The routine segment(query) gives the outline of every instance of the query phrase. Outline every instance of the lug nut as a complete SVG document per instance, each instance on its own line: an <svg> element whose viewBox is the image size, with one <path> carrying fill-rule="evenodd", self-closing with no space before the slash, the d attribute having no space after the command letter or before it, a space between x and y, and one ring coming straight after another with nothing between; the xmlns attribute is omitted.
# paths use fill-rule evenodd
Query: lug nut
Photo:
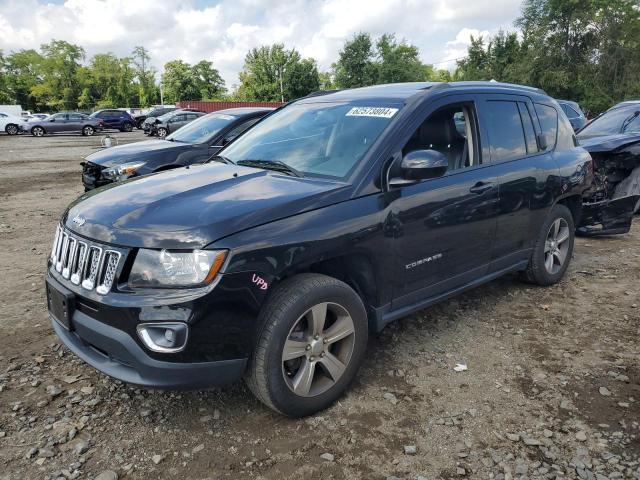
<svg viewBox="0 0 640 480"><path fill-rule="evenodd" d="M309 359L309 361L314 361L315 359L315 357L314 356L310 356Z"/></svg>
<svg viewBox="0 0 640 480"><path fill-rule="evenodd" d="M321 352L320 355L321 358L325 356L325 353L323 352Z"/></svg>
<svg viewBox="0 0 640 480"><path fill-rule="evenodd" d="M315 335L314 338L316 340L320 339L319 338L319 335Z"/></svg>
<svg viewBox="0 0 640 480"><path fill-rule="evenodd" d="M311 348L311 345L306 345L306 349L308 352Z"/></svg>

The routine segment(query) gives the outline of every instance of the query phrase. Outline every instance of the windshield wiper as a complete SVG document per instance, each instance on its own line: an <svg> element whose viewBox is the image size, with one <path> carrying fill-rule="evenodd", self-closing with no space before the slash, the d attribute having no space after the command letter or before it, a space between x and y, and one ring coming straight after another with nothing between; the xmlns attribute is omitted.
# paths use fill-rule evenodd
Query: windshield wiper
<svg viewBox="0 0 640 480"><path fill-rule="evenodd" d="M213 161L214 161L227 164L233 164L235 163L228 158L224 156L220 155L213 155L207 162L207 163Z"/></svg>
<svg viewBox="0 0 640 480"><path fill-rule="evenodd" d="M277 171L283 173L293 176L300 177L305 176L299 171L287 164L281 161L277 160L271 160L249 159L247 160L241 160L236 163L239 165L253 167Z"/></svg>

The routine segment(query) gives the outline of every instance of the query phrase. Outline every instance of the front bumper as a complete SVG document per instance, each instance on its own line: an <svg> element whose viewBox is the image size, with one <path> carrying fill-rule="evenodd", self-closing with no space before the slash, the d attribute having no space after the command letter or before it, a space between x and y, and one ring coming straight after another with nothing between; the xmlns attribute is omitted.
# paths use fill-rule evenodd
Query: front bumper
<svg viewBox="0 0 640 480"><path fill-rule="evenodd" d="M73 318L74 331L67 330L56 321L51 319L52 326L60 339L74 354L96 369L109 376L127 383L149 388L189 390L203 389L232 383L241 378L246 366L246 359L238 359L209 362L187 363L179 363L160 361L149 357L146 353L127 333L98 321L80 312L75 312Z"/></svg>

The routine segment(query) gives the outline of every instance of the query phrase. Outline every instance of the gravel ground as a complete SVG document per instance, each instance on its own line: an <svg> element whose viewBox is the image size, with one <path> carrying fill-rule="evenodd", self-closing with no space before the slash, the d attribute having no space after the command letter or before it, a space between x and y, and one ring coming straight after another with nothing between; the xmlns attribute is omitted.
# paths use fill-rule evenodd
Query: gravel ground
<svg viewBox="0 0 640 480"><path fill-rule="evenodd" d="M157 392L133 388L103 376L76 359L59 344L50 327L45 306L43 273L55 225L65 206L82 192L78 161L99 146L99 137L62 136L41 138L0 136L0 334L4 340L0 349L0 480L78 478L301 479L573 478L588 479L640 478L640 292L640 221L628 235L595 239L578 239L573 262L563 282L551 288L535 288L509 276L396 322L370 340L366 362L350 391L333 408L307 419L293 420L276 415L257 402L241 384L222 390L187 393ZM143 139L141 132L117 134L120 143ZM467 371L453 371L457 363L467 364Z"/></svg>

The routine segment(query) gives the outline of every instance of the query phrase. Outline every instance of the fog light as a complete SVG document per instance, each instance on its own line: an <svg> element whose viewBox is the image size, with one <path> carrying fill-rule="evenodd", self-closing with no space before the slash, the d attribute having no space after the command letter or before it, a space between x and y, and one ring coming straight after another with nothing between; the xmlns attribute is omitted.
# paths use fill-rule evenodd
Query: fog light
<svg viewBox="0 0 640 480"><path fill-rule="evenodd" d="M159 322L157 323L145 323L137 325L137 332L144 345L149 349L156 352L167 353L176 353L181 351L185 348L188 336L188 326L184 323L179 323Z"/></svg>

